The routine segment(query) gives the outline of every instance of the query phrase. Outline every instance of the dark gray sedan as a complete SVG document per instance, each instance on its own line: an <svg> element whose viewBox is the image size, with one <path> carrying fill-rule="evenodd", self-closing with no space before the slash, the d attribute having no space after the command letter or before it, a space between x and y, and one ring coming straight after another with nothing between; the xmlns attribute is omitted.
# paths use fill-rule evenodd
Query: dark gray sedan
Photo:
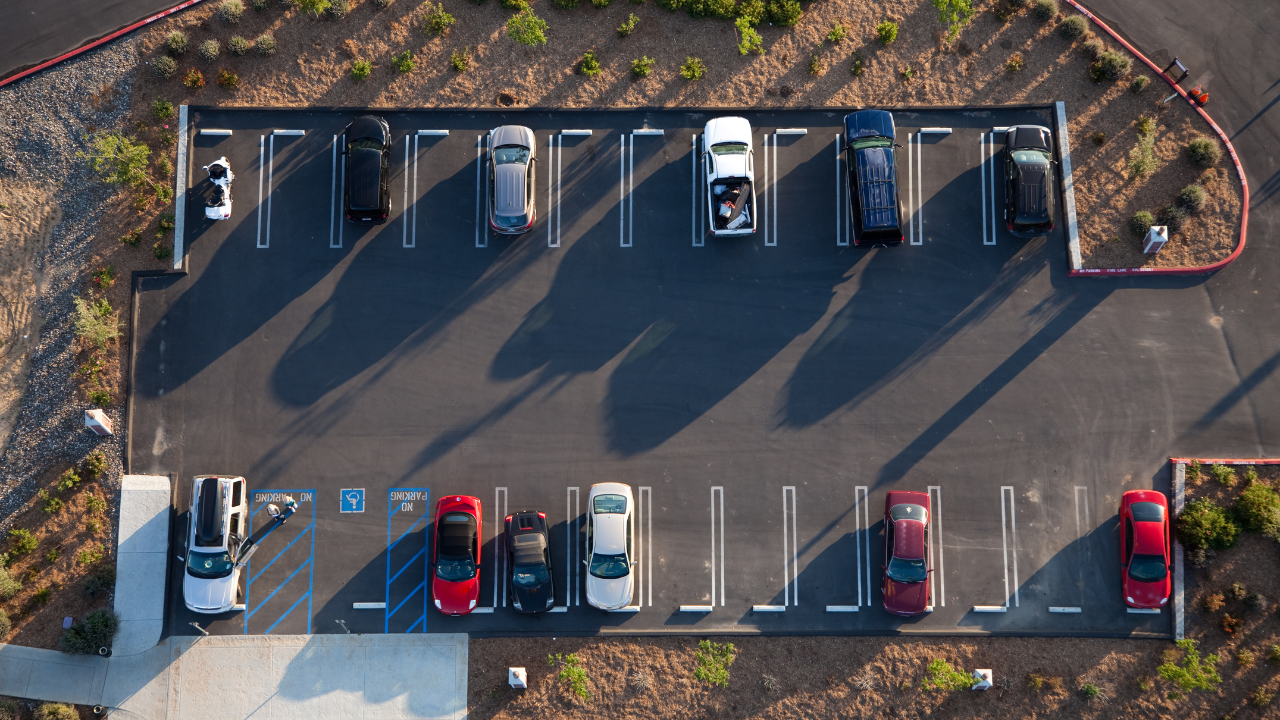
<svg viewBox="0 0 1280 720"><path fill-rule="evenodd" d="M520 234L530 230L535 220L534 188L535 140L533 130L523 126L508 125L496 128L488 134L489 178L490 187L489 224L495 232L507 234Z"/></svg>

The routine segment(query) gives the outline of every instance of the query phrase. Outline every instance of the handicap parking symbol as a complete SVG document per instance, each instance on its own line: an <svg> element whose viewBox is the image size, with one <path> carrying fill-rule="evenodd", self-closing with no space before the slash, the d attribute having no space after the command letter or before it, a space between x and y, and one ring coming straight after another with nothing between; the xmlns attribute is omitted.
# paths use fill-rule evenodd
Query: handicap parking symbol
<svg viewBox="0 0 1280 720"><path fill-rule="evenodd" d="M365 488L359 488L357 489L341 489L340 512L345 513L363 513L365 504Z"/></svg>

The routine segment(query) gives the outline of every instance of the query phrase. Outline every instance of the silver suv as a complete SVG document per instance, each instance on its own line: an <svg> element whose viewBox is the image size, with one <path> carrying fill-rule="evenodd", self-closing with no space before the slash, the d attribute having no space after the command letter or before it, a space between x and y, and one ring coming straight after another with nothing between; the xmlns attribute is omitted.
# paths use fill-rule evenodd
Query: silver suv
<svg viewBox="0 0 1280 720"><path fill-rule="evenodd" d="M240 564L238 556L239 548L247 533L246 526L248 516L246 481L241 477L194 477L192 489L192 504L188 522L183 582L183 596L186 607L194 612L212 614L244 609L243 604L238 604Z"/></svg>
<svg viewBox="0 0 1280 720"><path fill-rule="evenodd" d="M490 204L488 210L490 227L496 232L506 234L519 234L529 231L535 220L534 186L535 142L533 130L523 126L508 125L495 128L487 136L488 166Z"/></svg>

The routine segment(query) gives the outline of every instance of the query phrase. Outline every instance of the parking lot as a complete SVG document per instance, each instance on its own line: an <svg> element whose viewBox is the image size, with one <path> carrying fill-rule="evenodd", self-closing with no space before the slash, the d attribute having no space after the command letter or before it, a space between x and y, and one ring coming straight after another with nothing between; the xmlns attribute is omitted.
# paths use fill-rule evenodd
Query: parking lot
<svg viewBox="0 0 1280 720"><path fill-rule="evenodd" d="M1086 322L1111 291L1080 293L1065 280L1064 218L1048 238L1021 241L1005 233L994 154L1010 124L1055 125L1052 108L896 111L900 194L909 222L907 242L897 248L852 249L837 151L842 111L741 112L752 124L761 227L752 238L728 240L706 237L697 153L706 113L675 111L382 112L393 130L390 219L369 229L342 220L340 135L350 112L192 109L190 196L206 190L200 167L225 154L236 174L232 220L210 223L188 210L184 243L190 274L141 279L132 388L131 472L175 475L224 472L248 478L255 528L285 492L301 502L297 515L264 542L246 570L244 612L209 619L184 610L176 561L170 583L170 633L281 633L461 631L501 635L611 632L972 633L1170 636L1172 613L1128 614L1120 596L1116 508L1123 489L1168 486L1167 473L1150 473L1150 452L1106 433L1144 425L1159 412L1133 400L1148 391L1117 363L1080 378L1114 338L1178 332L1105 311L1106 326ZM603 480L629 483L637 499L637 582L632 608L611 614L586 606L582 517L589 486ZM484 505L480 605L469 617L444 617L429 606L430 508L444 494L475 495ZM881 610L884 496L893 488L929 492L934 611L906 620ZM485 223L484 133L500 124L527 124L537 137L536 223L523 237L494 235ZM518 616L510 606L497 529L506 513L543 510L550 524L557 608L541 617Z"/></svg>

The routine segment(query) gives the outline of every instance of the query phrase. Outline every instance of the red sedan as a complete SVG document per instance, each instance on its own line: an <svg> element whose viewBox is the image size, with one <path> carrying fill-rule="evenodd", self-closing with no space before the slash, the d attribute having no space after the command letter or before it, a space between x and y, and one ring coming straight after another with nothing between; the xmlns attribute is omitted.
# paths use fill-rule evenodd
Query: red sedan
<svg viewBox="0 0 1280 720"><path fill-rule="evenodd" d="M480 543L482 510L480 499L469 496L445 496L438 501L435 517L435 534L432 588L435 606L442 613L455 616L470 613L477 604L479 592Z"/></svg>
<svg viewBox="0 0 1280 720"><path fill-rule="evenodd" d="M1167 604L1171 591L1171 550L1167 499L1163 493L1150 490L1134 490L1123 493L1119 510L1122 532L1120 548L1123 592L1127 606L1137 608L1160 608Z"/></svg>
<svg viewBox="0 0 1280 720"><path fill-rule="evenodd" d="M885 610L896 615L910 616L927 612L931 604L928 576L932 569L929 565L928 549L929 497L927 493L915 491L892 491L887 494L885 508L885 559L882 590Z"/></svg>

